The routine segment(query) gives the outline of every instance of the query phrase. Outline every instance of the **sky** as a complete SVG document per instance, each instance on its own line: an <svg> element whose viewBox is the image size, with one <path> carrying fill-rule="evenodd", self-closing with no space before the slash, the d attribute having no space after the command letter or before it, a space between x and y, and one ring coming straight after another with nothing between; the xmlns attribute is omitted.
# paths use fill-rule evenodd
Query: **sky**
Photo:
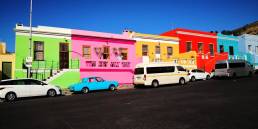
<svg viewBox="0 0 258 129"><path fill-rule="evenodd" d="M183 28L206 31L218 31L235 29L247 24L258 20L258 0L33 0L33 16L32 25L36 26L40 25L66 28L87 30L114 33L121 33L126 28L137 32L153 34L160 34L169 30L177 28ZM0 0L0 41L6 42L8 52L15 52L15 35L14 30L16 23L21 23L24 25L29 26L29 6L30 0Z"/></svg>

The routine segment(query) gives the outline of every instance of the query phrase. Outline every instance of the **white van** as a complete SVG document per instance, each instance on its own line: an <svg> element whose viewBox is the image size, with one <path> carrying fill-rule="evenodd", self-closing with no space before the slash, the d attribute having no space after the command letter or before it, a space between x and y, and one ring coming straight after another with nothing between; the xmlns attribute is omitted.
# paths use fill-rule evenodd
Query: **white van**
<svg viewBox="0 0 258 129"><path fill-rule="evenodd" d="M143 63L136 65L136 67L134 73L134 77L133 79L134 85L140 85L157 87L160 85L169 84L173 84L178 83L182 85L183 85L188 82L189 82L188 72L181 66L169 63L150 63L148 64Z"/></svg>
<svg viewBox="0 0 258 129"><path fill-rule="evenodd" d="M222 76L231 77L248 76L251 76L254 72L254 70L253 65L250 64L246 61L244 60L235 59L231 60L227 60L221 61L217 61L215 67L215 76L218 77L224 77Z"/></svg>

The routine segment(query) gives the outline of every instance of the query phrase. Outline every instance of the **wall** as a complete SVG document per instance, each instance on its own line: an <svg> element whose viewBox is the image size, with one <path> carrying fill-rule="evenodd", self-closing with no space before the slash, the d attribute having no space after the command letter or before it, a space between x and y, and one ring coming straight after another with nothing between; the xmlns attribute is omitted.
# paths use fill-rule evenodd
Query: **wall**
<svg viewBox="0 0 258 129"><path fill-rule="evenodd" d="M175 36L179 37L180 40L179 45L179 51L180 53L184 53L187 52L186 49L186 42L189 42L189 40L192 44L192 51L195 51L197 54L197 66L199 69L203 69L208 72L211 72L214 68L215 63L217 59L226 59L229 57L224 55L227 53L223 53L222 55L218 54L217 53L217 38L216 34L207 32L192 30L177 28L177 29L166 32L160 35L167 36ZM213 47L214 55L211 55L209 52L209 44L213 44ZM203 43L203 50L202 52L198 52L198 43ZM217 55L218 57L218 58L216 57Z"/></svg>
<svg viewBox="0 0 258 129"><path fill-rule="evenodd" d="M119 82L120 83L132 83L132 81L134 66L138 63L136 58L135 51L135 41L128 38L120 35L104 33L84 31L78 30L73 30L72 33L72 49L73 53L71 57L80 59L80 68L81 78L85 77L94 76L99 76L105 78L103 79L111 80L115 80ZM110 48L110 58L106 60L104 59L99 59L95 51L95 48L99 47L103 47L104 46L109 46ZM126 60L119 60L115 55L113 51L113 48L127 48L128 50L128 59ZM82 56L82 51L83 45L91 46L90 47L91 55L91 59L87 59ZM99 66L100 62L106 62L108 66ZM96 62L96 66L92 66L92 62ZM122 65L125 64L127 63L130 65Z"/></svg>
<svg viewBox="0 0 258 129"><path fill-rule="evenodd" d="M238 49L239 40L238 37L230 35L224 35L220 33L218 33L217 36L218 36L217 41L217 47L219 54L220 52L220 47L218 46L223 45L224 47L224 52L227 52L229 54L229 48L231 46L232 46L234 51L234 55L229 55L229 58L229 59L233 59L242 58L239 56L241 56L238 51L239 47Z"/></svg>
<svg viewBox="0 0 258 129"><path fill-rule="evenodd" d="M244 54L247 58L246 59L256 67L257 70L258 68L258 49L256 49L256 45L258 48L258 37L257 35L253 35L245 34L241 36L239 36L239 51ZM252 45L251 49L253 50L249 51L248 49L248 45Z"/></svg>

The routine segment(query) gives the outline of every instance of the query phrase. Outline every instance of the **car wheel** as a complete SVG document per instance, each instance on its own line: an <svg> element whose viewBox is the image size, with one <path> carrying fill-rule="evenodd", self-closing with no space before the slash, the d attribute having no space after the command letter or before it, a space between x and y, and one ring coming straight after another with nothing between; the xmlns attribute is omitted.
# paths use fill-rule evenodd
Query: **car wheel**
<svg viewBox="0 0 258 129"><path fill-rule="evenodd" d="M7 101L14 101L16 98L17 97L15 93L14 92L10 92L6 94L5 99Z"/></svg>
<svg viewBox="0 0 258 129"><path fill-rule="evenodd" d="M209 80L210 79L210 75L207 75L206 78L206 80Z"/></svg>
<svg viewBox="0 0 258 129"><path fill-rule="evenodd" d="M117 88L113 85L114 84L110 85L109 90L113 91Z"/></svg>
<svg viewBox="0 0 258 129"><path fill-rule="evenodd" d="M251 77L253 75L251 71L250 70L248 76Z"/></svg>
<svg viewBox="0 0 258 129"><path fill-rule="evenodd" d="M192 83L193 82L197 79L193 76L191 78Z"/></svg>
<svg viewBox="0 0 258 129"><path fill-rule="evenodd" d="M153 80L155 81L152 81L152 87L157 88L159 86L159 82L157 80Z"/></svg>
<svg viewBox="0 0 258 129"><path fill-rule="evenodd" d="M56 96L56 91L54 89L50 89L49 91L48 89L47 96L52 97Z"/></svg>
<svg viewBox="0 0 258 129"><path fill-rule="evenodd" d="M89 89L85 87L82 89L82 93L87 94L89 91Z"/></svg>
<svg viewBox="0 0 258 129"><path fill-rule="evenodd" d="M184 78L180 78L179 80L179 84L184 85L185 83L185 79Z"/></svg>

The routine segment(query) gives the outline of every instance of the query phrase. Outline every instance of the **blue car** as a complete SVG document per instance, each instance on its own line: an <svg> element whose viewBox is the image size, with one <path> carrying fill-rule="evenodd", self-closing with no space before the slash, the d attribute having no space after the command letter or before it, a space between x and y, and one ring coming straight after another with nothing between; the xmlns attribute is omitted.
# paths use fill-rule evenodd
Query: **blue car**
<svg viewBox="0 0 258 129"><path fill-rule="evenodd" d="M118 86L118 82L116 81L107 81L100 77L89 77L87 78L83 78L81 82L76 84L71 85L69 88L70 91L73 92L77 92L88 93L89 91L100 90L106 90L108 89L112 91L116 90Z"/></svg>

